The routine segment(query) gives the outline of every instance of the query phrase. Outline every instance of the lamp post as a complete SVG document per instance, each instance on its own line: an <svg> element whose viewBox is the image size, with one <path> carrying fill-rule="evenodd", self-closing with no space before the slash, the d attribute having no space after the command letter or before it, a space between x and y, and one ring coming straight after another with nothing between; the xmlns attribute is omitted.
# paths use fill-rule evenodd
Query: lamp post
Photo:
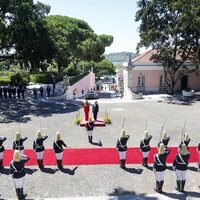
<svg viewBox="0 0 200 200"><path fill-rule="evenodd" d="M53 86L53 97L55 93L55 76L56 75L52 74Z"/></svg>

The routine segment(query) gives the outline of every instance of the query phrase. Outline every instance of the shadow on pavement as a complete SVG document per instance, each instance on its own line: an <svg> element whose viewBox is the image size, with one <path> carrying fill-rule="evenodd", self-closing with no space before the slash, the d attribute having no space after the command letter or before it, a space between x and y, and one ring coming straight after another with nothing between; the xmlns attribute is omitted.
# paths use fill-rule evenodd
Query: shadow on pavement
<svg viewBox="0 0 200 200"><path fill-rule="evenodd" d="M4 168L0 168L0 174L9 175L10 173L9 172L9 168L8 168L2 167Z"/></svg>
<svg viewBox="0 0 200 200"><path fill-rule="evenodd" d="M29 117L25 117L23 116L30 115L41 116L45 117L50 116L53 114L62 113L68 113L76 111L80 109L81 108L77 105L72 104L64 102L62 103L57 104L56 102L45 102L29 99L1 99L0 110L0 123L7 123L16 122L25 123L31 120Z"/></svg>
<svg viewBox="0 0 200 200"><path fill-rule="evenodd" d="M59 170L64 173L66 174L73 175L74 175L76 170L77 170L78 166L75 167L75 168L71 170L71 169L67 168L63 168Z"/></svg>
<svg viewBox="0 0 200 200"><path fill-rule="evenodd" d="M34 172L38 171L38 169L25 168L25 172L28 174L32 175Z"/></svg>
<svg viewBox="0 0 200 200"><path fill-rule="evenodd" d="M147 200L145 199L150 200L158 200L158 198L156 197L149 197L144 195L146 194L137 194L133 191L129 191L122 189L124 188L119 187L118 188L114 188L114 191L108 194L110 196L109 199L110 200L123 200L138 199L143 200L143 199ZM112 197L113 195L113 199Z"/></svg>
<svg viewBox="0 0 200 200"><path fill-rule="evenodd" d="M93 142L90 144L97 146L102 147L103 145L101 141L97 142Z"/></svg>
<svg viewBox="0 0 200 200"><path fill-rule="evenodd" d="M163 195L173 199L177 199L184 200L192 198L190 197L200 198L200 192L187 192L187 191L184 193L170 193L164 192L162 193Z"/></svg>
<svg viewBox="0 0 200 200"><path fill-rule="evenodd" d="M41 172L52 174L53 174L60 169L54 169L47 167L45 167L41 169Z"/></svg>
<svg viewBox="0 0 200 200"><path fill-rule="evenodd" d="M129 168L126 167L124 170L127 172L135 174L142 174L143 170L143 169Z"/></svg>
<svg viewBox="0 0 200 200"><path fill-rule="evenodd" d="M198 172L198 168L193 166L188 166L188 170L189 170L193 171Z"/></svg>

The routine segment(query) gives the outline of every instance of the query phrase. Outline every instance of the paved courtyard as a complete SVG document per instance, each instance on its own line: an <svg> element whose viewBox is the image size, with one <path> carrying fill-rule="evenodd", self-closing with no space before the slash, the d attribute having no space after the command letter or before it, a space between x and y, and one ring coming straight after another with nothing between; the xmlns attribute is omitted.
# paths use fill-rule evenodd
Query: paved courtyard
<svg viewBox="0 0 200 200"><path fill-rule="evenodd" d="M63 140L72 148L92 148L115 147L122 125L123 120L125 116L125 132L131 136L128 143L128 147L138 147L145 128L146 119L148 118L147 129L152 136L151 146L156 146L160 137L161 128L165 120L165 129L171 138L168 146L178 146L185 120L187 119L186 130L191 138L190 145L195 146L200 142L200 137L199 133L200 129L200 102L196 101L187 105L169 104L164 101L158 101L158 99L148 98L146 100L128 101L121 99L107 99L105 100L99 99L100 111L98 116L102 119L106 111L112 120L112 124L105 127L97 127L94 131L94 141L101 141L104 147L95 146L88 143L85 128L74 125L74 118L78 111L83 118L83 109L81 109L77 100L72 104L68 102L63 103L47 102L34 100L28 98L25 100L2 100L0 103L0 123L1 131L0 135L4 135L8 138L4 144L5 148L12 148L12 143L16 131L20 130L23 135L29 138L24 144L27 149L32 148L32 143L35 137L35 133L39 128L45 134L49 136L45 143L45 148L52 148L52 144L55 136L56 131L61 132ZM155 194L154 188L155 182L155 178L153 172L139 165L129 164L126 171L121 169L118 165L89 165L64 166L63 171L58 171L56 166L49 166L42 172L35 166L28 167L24 186L25 190L28 194L27 199L60 198L66 198L79 199L80 197L94 199L166 199L170 198L175 199L196 199L200 198L200 174L196 170L196 164L191 164L188 171L187 176L186 188L187 193L182 194L175 191L176 176L172 170L166 170L165 175L165 181L163 189L165 193L161 195ZM1 171L0 178L1 182L0 187L0 199L16 199L12 178L8 173L8 167Z"/></svg>

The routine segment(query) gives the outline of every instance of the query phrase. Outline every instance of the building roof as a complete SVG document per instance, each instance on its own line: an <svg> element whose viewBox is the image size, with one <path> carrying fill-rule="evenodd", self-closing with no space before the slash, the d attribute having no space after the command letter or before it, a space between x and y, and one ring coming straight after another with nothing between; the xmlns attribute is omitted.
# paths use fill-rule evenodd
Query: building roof
<svg viewBox="0 0 200 200"><path fill-rule="evenodd" d="M154 58L153 60L152 57L153 55L157 53L157 50L156 49L152 49L150 50L149 50L143 53L138 56L137 56L131 60L132 66L136 66L134 65L141 66L146 66L146 65L150 66L154 65L155 66L160 66L163 64ZM187 65L191 65L192 64L189 60L185 62ZM180 56L180 54L179 56L177 52L177 59L181 59Z"/></svg>
<svg viewBox="0 0 200 200"><path fill-rule="evenodd" d="M150 50L149 50L143 53L138 56L137 56L131 60L133 66L134 65L139 65L137 64L141 65L142 64L147 65L151 65L157 63L157 64L159 63L154 61L156 60L151 58L155 53L156 55L157 51L158 50L152 49ZM159 64L161 64L160 62Z"/></svg>

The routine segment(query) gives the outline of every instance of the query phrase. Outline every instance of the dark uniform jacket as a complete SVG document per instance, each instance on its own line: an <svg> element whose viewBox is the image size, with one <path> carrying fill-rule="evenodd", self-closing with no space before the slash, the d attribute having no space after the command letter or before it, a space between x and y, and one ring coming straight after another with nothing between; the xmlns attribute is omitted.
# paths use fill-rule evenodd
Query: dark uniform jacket
<svg viewBox="0 0 200 200"><path fill-rule="evenodd" d="M37 152L41 152L45 150L43 143L45 139L46 140L48 137L49 136L44 136L40 138L37 138L37 139L33 141L33 149Z"/></svg>
<svg viewBox="0 0 200 200"><path fill-rule="evenodd" d="M188 162L188 161L190 157L190 153L186 153L188 154L186 155L177 154L174 159L173 163L173 167L178 170L185 171L183 170L187 170Z"/></svg>
<svg viewBox="0 0 200 200"><path fill-rule="evenodd" d="M98 113L99 109L99 105L97 104L93 104L92 109L93 114L94 113Z"/></svg>
<svg viewBox="0 0 200 200"><path fill-rule="evenodd" d="M30 158L28 157L24 157L21 161L17 162L13 161L11 161L10 166L10 174L12 174L12 177L15 178L15 179L24 177L26 173L25 174L24 165Z"/></svg>
<svg viewBox="0 0 200 200"><path fill-rule="evenodd" d="M94 122L92 120L91 122L87 122L86 125L86 130L89 131L93 130L94 126Z"/></svg>
<svg viewBox="0 0 200 200"><path fill-rule="evenodd" d="M119 151L126 151L127 149L127 142L130 136L128 135L124 136L126 137L120 137L117 141L116 147L118 150Z"/></svg>
<svg viewBox="0 0 200 200"><path fill-rule="evenodd" d="M150 134L147 140L142 139L140 143L140 148L142 152L146 152L150 151L150 144L149 146L150 141L152 138L152 137Z"/></svg>
<svg viewBox="0 0 200 200"><path fill-rule="evenodd" d="M188 147L190 140L190 139L187 141L184 140L180 142L182 143L179 144L179 149L181 149L183 144L184 144Z"/></svg>
<svg viewBox="0 0 200 200"><path fill-rule="evenodd" d="M161 139L161 140L158 145L159 148L161 142L162 143L163 143L165 147L166 148L169 142L170 138L168 135L167 139Z"/></svg>
<svg viewBox="0 0 200 200"><path fill-rule="evenodd" d="M0 153L4 151L5 149L3 145L3 142L8 138L0 136Z"/></svg>
<svg viewBox="0 0 200 200"><path fill-rule="evenodd" d="M157 171L165 171L166 167L166 161L168 154L169 156L170 151L165 151L165 153L163 154L155 154L154 157L154 161L153 168Z"/></svg>
<svg viewBox="0 0 200 200"><path fill-rule="evenodd" d="M181 145L182 144L184 143L188 148L189 142L190 144L190 139L187 141L183 140L185 141L181 141Z"/></svg>
<svg viewBox="0 0 200 200"><path fill-rule="evenodd" d="M53 146L53 148L55 153L59 153L63 152L63 146L66 147L68 146L62 141L64 140L57 140L59 141L54 141Z"/></svg>
<svg viewBox="0 0 200 200"><path fill-rule="evenodd" d="M13 141L13 150L24 150L24 147L23 142L28 138L26 137L22 137L22 139L21 137L19 141Z"/></svg>

